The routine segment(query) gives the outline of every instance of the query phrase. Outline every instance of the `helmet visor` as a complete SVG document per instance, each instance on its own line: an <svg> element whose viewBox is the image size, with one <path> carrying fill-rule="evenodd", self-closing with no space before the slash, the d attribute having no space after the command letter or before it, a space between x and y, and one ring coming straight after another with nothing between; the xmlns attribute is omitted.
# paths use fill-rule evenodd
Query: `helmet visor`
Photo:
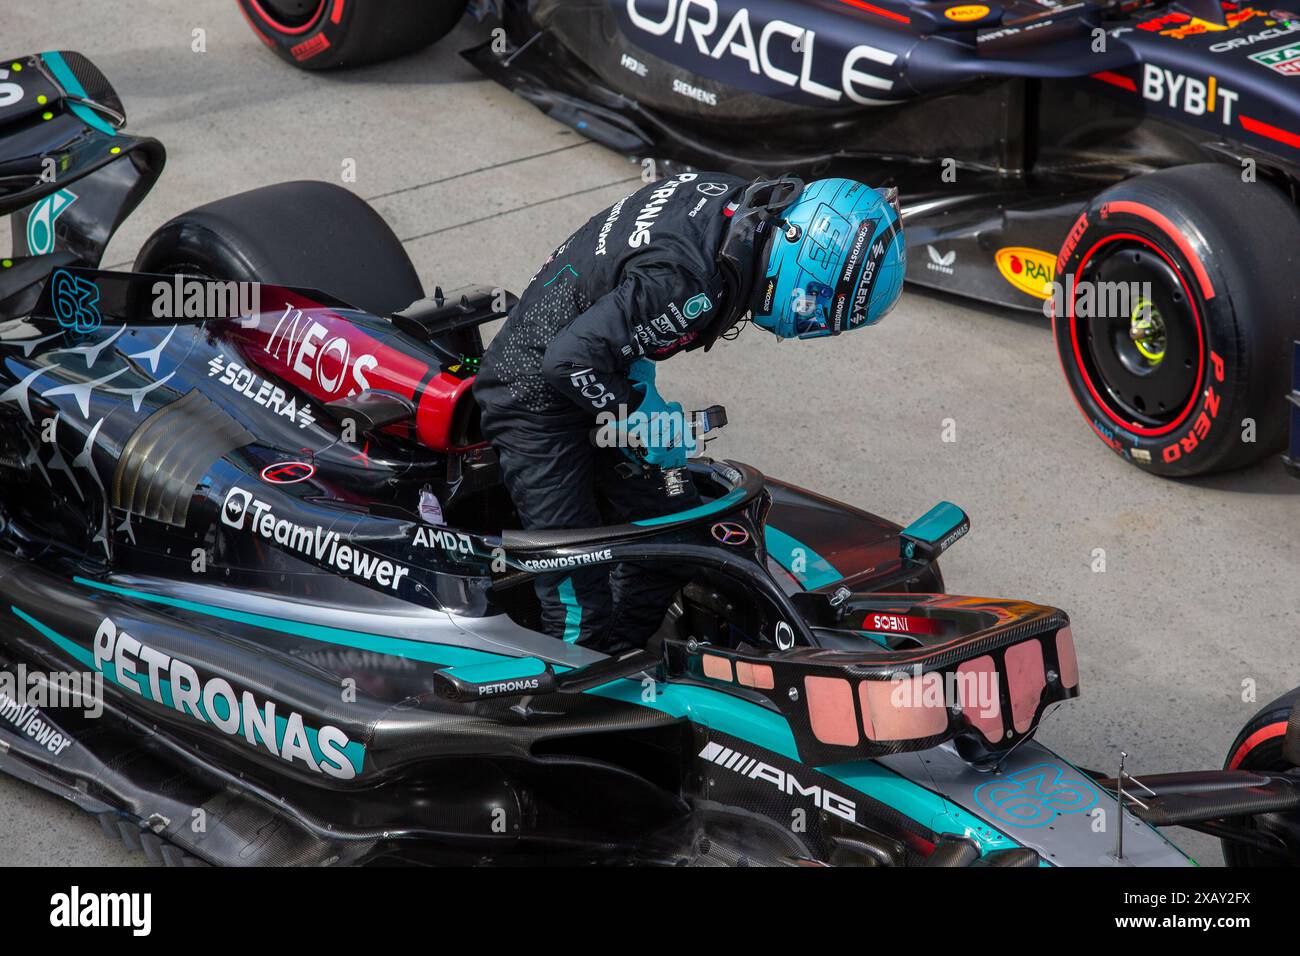
<svg viewBox="0 0 1300 956"><path fill-rule="evenodd" d="M794 315L796 337L800 339L816 338L833 334L830 325L831 308L834 297L834 289L816 281L807 283L805 289L797 290L792 307Z"/></svg>

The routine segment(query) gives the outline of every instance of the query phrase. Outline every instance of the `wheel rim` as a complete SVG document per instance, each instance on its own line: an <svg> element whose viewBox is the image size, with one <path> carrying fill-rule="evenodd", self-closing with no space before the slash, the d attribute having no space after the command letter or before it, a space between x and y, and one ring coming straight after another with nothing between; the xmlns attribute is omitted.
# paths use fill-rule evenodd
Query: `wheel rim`
<svg viewBox="0 0 1300 956"><path fill-rule="evenodd" d="M1069 305L1076 362L1089 391L1111 421L1140 435L1157 436L1171 432L1187 417L1199 398L1205 361L1204 332L1196 302L1172 259L1149 240L1133 234L1104 237L1080 260L1075 290ZM1086 295L1092 295L1087 315L1077 315Z"/></svg>
<svg viewBox="0 0 1300 956"><path fill-rule="evenodd" d="M314 24L327 5L327 0L251 0L251 5L259 16L278 31L291 34L303 33Z"/></svg>

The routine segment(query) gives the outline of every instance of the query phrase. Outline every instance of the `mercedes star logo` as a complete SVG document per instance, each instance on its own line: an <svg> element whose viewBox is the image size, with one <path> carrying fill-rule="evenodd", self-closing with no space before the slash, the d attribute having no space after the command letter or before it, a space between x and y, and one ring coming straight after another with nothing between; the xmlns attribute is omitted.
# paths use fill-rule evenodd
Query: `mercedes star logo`
<svg viewBox="0 0 1300 956"><path fill-rule="evenodd" d="M718 522L711 527L711 534L716 540L726 545L739 547L748 543L750 539L750 532L743 526L733 522Z"/></svg>

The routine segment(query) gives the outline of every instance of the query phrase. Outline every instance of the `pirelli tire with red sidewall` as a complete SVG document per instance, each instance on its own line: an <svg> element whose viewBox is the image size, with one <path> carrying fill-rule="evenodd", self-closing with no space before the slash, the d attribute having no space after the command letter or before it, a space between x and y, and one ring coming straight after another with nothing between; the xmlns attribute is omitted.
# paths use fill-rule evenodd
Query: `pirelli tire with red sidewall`
<svg viewBox="0 0 1300 956"><path fill-rule="evenodd" d="M1053 331L1065 378L1083 414L1101 440L1136 466L1160 475L1182 477L1239 468L1279 451L1285 440L1288 361L1284 345L1300 333L1300 215L1286 194L1263 178L1245 183L1240 169L1212 163L1171 168L1136 177L1101 192L1080 214L1060 249L1055 276L1063 291L1053 308ZM1121 311L1109 291L1121 288L1132 291Z"/></svg>
<svg viewBox="0 0 1300 956"><path fill-rule="evenodd" d="M1247 722L1231 745L1224 766L1226 770L1262 771L1283 773L1297 768L1287 752L1286 742L1287 730L1300 695L1300 688L1296 688L1271 702L1260 710ZM1225 839L1222 843L1226 865L1232 866L1261 865L1276 865L1282 861L1275 856ZM1281 837L1283 831L1300 833L1300 822L1284 817L1278 821L1265 814L1253 824Z"/></svg>
<svg viewBox="0 0 1300 956"><path fill-rule="evenodd" d="M466 10L467 0L236 0L250 25L263 42L284 60L304 69L327 69L357 66L389 59L424 48L449 33Z"/></svg>

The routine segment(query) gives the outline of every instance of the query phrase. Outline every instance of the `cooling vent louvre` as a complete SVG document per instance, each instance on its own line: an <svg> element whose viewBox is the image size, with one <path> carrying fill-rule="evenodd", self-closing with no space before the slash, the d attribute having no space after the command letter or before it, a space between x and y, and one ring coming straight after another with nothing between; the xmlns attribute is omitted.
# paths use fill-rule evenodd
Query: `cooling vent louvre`
<svg viewBox="0 0 1300 956"><path fill-rule="evenodd" d="M186 524L188 508L198 482L218 459L229 452L253 441L254 437L226 412L195 389L149 416L126 441L113 478L112 503L115 508L182 528Z"/></svg>

